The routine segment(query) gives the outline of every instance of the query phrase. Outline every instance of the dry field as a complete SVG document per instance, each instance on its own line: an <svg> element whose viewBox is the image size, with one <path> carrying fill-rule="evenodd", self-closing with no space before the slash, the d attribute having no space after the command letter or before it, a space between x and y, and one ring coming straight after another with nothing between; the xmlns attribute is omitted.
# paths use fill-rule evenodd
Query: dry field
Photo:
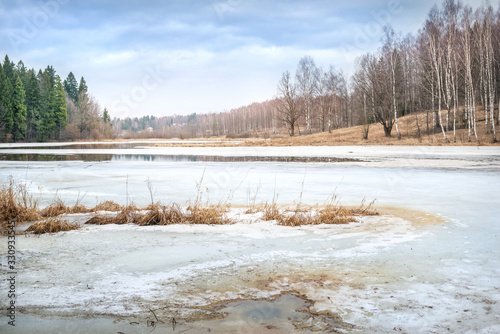
<svg viewBox="0 0 500 334"><path fill-rule="evenodd" d="M450 120L450 130L446 132L448 138L450 142L446 142L440 128L432 129L432 114L424 112L415 113L399 118L398 123L402 139L398 140L395 125L393 128L391 137L386 137L382 125L377 123L370 125L368 139L363 139L364 126L356 126L334 130L330 133L326 132L315 133L306 135L303 127L295 133L301 133L291 138L283 128L279 134L272 135L266 140L264 134L254 133L253 138L237 139L230 139L224 136L204 138L204 142L193 142L186 140L182 143L151 143L156 147L224 147L247 146L325 146L364 145L439 146L443 145L458 146L500 145L494 142L492 133L486 133L483 111L479 110L476 115L477 121L478 143L472 131L470 143L468 139L468 130L464 124L457 121L455 139L453 135L453 125ZM441 116L444 123L446 119L446 111L442 111ZM429 129L427 129L427 115L429 119ZM496 138L500 141L500 132ZM499 133L500 129L497 125L497 130Z"/></svg>

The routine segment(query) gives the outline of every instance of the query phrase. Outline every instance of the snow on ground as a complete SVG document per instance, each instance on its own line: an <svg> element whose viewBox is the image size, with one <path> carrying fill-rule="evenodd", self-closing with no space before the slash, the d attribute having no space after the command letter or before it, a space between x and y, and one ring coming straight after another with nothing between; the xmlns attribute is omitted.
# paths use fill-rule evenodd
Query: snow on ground
<svg viewBox="0 0 500 334"><path fill-rule="evenodd" d="M486 330L486 325L498 320L500 293L492 294L490 284L500 273L500 269L492 270L489 277L464 278L460 272L481 264L456 261L450 263L456 272L451 280L440 272L439 263L418 255L420 241L430 236L429 225L415 224L400 218L389 216L361 217L358 222L345 225L326 225L295 227L285 227L259 220L259 214L244 214L243 209L232 209L230 216L239 220L237 224L220 226L199 225L181 225L142 227L134 225L84 226L83 230L40 236L18 237L20 283L18 287L18 307L23 313L40 317L48 316L111 317L119 319L131 317L142 323L151 316L150 309L156 310L158 317L165 319L176 318L180 322L206 319L206 311L199 311L208 305L240 299L244 300L274 298L285 293L299 293L314 303L312 310L316 312L327 311L340 315L344 321L363 331L386 332L396 327L408 332L428 332L459 331L465 323L471 331ZM74 218L82 222L81 214ZM73 216L67 215L64 219L71 220ZM437 220L441 226L448 223Z"/></svg>

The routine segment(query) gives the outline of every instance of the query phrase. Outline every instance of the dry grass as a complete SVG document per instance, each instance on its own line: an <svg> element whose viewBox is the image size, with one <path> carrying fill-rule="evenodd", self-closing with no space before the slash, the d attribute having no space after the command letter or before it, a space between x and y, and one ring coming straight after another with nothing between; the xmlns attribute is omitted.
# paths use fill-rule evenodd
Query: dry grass
<svg viewBox="0 0 500 334"><path fill-rule="evenodd" d="M52 203L41 211L40 214L44 217L56 217L62 214L69 213L71 213L71 208L65 205L63 201L58 197L56 197Z"/></svg>
<svg viewBox="0 0 500 334"><path fill-rule="evenodd" d="M201 185L203 178L197 184L198 192L194 203L184 210L177 203L166 206L159 203L150 204L142 213L133 203L128 206L124 207L112 201L105 201L90 210L77 202L73 207L69 207L58 197L48 206L42 210L38 210L38 204L28 192L25 185L17 185L12 179L8 185L0 188L0 232L4 234L7 230L7 222L14 220L18 222L35 221L42 217L51 218L68 213L85 213L99 211L120 211L116 216L97 215L89 219L85 224L103 225L110 224L125 224L132 223L142 226L182 224L225 225L235 223L226 216L230 207L227 203L209 204L208 199L205 204L200 204L202 198ZM335 197L326 205L318 209L302 206L299 202L294 209L281 210L276 203L276 194L272 202L259 205L255 205L255 195L249 202L249 207L246 213L263 212L262 219L267 221L274 220L280 225L287 226L293 226L327 224L345 224L355 221L355 215L375 215L379 214L373 209L373 202L367 205L364 200L359 207L349 209L340 205L335 201ZM35 233L52 233L79 228L79 224L70 224L59 219L50 219L33 225L27 231Z"/></svg>
<svg viewBox="0 0 500 334"><path fill-rule="evenodd" d="M375 200L374 200L368 204L366 204L366 200L364 199L363 199L359 207L350 209L350 212L355 215L364 216L378 216L379 214L377 210L375 208Z"/></svg>
<svg viewBox="0 0 500 334"><path fill-rule="evenodd" d="M277 205L274 201L270 203L270 204L266 202L263 207L263 218L261 219L268 221L273 220L277 220L280 218L281 214Z"/></svg>
<svg viewBox="0 0 500 334"><path fill-rule="evenodd" d="M35 221L40 219L40 216L38 208L38 202L28 193L26 184L16 184L11 177L9 184L0 188L0 234L5 234L7 230L7 222L12 221L22 222L29 221Z"/></svg>
<svg viewBox="0 0 500 334"><path fill-rule="evenodd" d="M231 224L233 223L226 215L229 206L219 205L190 206L184 211L178 204L172 204L167 206L156 203L147 207L145 212L135 212L131 213L127 210L122 211L115 217L97 215L88 220L85 224L103 225L108 224L122 224L133 223L142 226L167 225L178 224L196 224L219 225Z"/></svg>
<svg viewBox="0 0 500 334"><path fill-rule="evenodd" d="M232 224L233 222L227 218L226 213L228 212L229 206L227 205L219 204L207 205L209 204L201 206L201 205L190 206L187 208L187 212L185 216L187 223L192 224L198 224L219 225Z"/></svg>
<svg viewBox="0 0 500 334"><path fill-rule="evenodd" d="M30 232L34 234L56 233L64 231L68 231L80 229L81 227L79 224L66 222L59 219L52 219L52 218L45 221L39 222L32 225L25 232Z"/></svg>
<svg viewBox="0 0 500 334"><path fill-rule="evenodd" d="M147 213L134 217L134 223L135 223L141 226L161 225L180 224L185 221L185 216L181 208L177 204L173 204L169 206L165 206L158 203L150 204L147 209L148 211Z"/></svg>
<svg viewBox="0 0 500 334"><path fill-rule="evenodd" d="M83 205L79 204L75 204L73 207L69 208L69 212L68 213L76 214L81 213L86 213L93 212L91 211L93 210L89 209Z"/></svg>
<svg viewBox="0 0 500 334"><path fill-rule="evenodd" d="M131 222L131 216L130 212L124 210L120 212L115 216L109 216L97 215L89 219L85 224L100 225L116 224L119 225L127 224Z"/></svg>
<svg viewBox="0 0 500 334"><path fill-rule="evenodd" d="M99 211L119 212L124 210L124 207L113 201L109 201L109 200L100 203L91 209L89 210L94 212Z"/></svg>
<svg viewBox="0 0 500 334"><path fill-rule="evenodd" d="M275 220L279 225L286 226L318 225L323 224L346 224L357 221L355 216L369 216L380 215L374 208L374 201L366 205L365 200L363 200L359 207L353 208L349 208L339 205L334 195L327 204L317 209L310 207L306 207L298 203L295 208L280 211L277 205L274 201L270 204L266 203L264 206L262 219L267 221L271 220Z"/></svg>

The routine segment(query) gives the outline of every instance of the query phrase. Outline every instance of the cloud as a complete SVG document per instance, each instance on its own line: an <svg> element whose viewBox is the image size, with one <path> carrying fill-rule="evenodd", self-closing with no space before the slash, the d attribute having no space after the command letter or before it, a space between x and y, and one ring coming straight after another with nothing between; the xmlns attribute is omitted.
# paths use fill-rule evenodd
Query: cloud
<svg viewBox="0 0 500 334"><path fill-rule="evenodd" d="M118 1L104 0L73 1L69 0L20 0L0 3L0 50L15 60L22 59L28 67L43 68L52 64L63 78L71 71L78 77L84 75L92 93L100 100L102 107L107 106L113 116L123 113L123 100L135 94L137 100L127 108L127 115L161 114L219 111L270 98L276 94L276 83L284 70L294 71L300 58L308 54L314 58L318 66L343 68L347 73L352 72L355 58L365 52L377 50L380 36L376 31L381 17L394 24L396 30L417 29L422 23L430 7L429 0L422 2L399 0L400 11L384 16L393 0L375 1L361 0L339 1L323 0L212 0L151 0L147 1L131 0ZM36 33L15 49L7 36L22 35L36 13L44 12L43 7L53 2L60 2L59 8L42 24L36 25ZM155 86L149 78L151 69L160 69L163 77Z"/></svg>

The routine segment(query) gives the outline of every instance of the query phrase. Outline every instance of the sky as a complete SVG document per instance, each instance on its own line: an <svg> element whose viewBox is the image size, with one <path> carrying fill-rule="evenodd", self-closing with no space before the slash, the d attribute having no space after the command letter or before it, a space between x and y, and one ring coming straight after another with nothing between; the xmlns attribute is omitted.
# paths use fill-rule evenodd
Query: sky
<svg viewBox="0 0 500 334"><path fill-rule="evenodd" d="M2 59L6 53L14 63L22 60L28 68L40 69L52 65L64 80L71 70L78 79L84 75L90 92L113 117L128 117L178 115L224 111L275 97L277 84L284 70L294 73L300 59L307 55L313 58L317 66L328 67L333 66L349 75L354 69L356 56L379 49L383 26L389 24L403 35L417 32L422 26L430 9L438 0L353 0L345 1L321 0L100 0L0 0L0 54ZM481 1L465 1L473 6L479 5Z"/></svg>

